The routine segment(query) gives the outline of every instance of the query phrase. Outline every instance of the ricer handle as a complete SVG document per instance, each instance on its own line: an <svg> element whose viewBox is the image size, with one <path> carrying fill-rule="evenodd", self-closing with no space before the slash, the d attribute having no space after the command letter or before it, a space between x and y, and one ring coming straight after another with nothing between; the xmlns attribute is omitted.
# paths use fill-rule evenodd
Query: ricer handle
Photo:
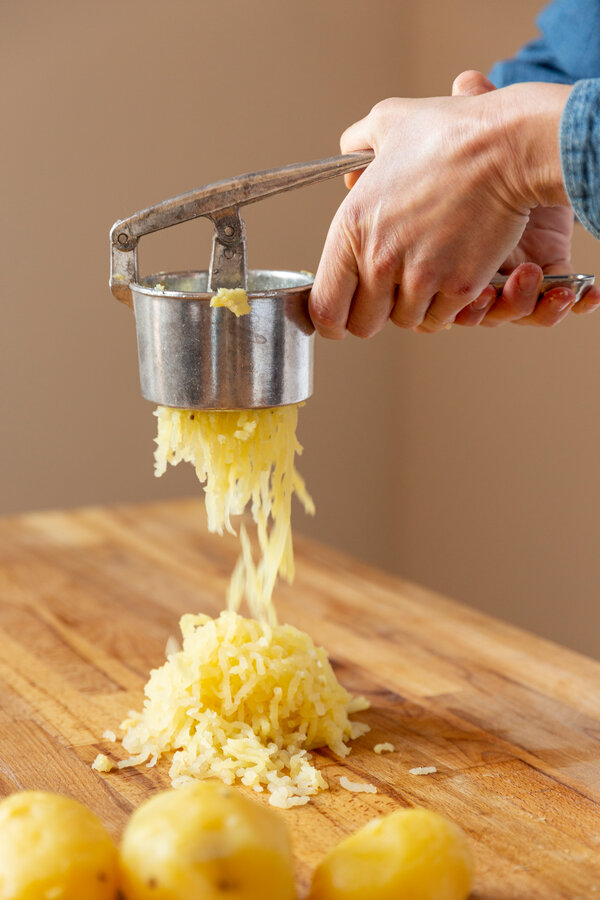
<svg viewBox="0 0 600 900"><path fill-rule="evenodd" d="M359 152L236 176L230 179L213 183L162 202L115 223L110 232L112 259L110 287L116 298L132 306L129 283L137 281L137 265L136 250L138 239L147 234L202 216L210 216L215 226L210 291L220 286L234 287L242 282L245 276L245 241L243 225L238 212L239 207L270 196L366 167L375 158L372 150Z"/></svg>

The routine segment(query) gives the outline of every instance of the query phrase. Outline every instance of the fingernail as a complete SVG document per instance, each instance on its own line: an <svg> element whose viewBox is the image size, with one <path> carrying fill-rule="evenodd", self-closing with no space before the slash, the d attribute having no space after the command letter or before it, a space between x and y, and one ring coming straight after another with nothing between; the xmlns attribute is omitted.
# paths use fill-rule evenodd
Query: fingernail
<svg viewBox="0 0 600 900"><path fill-rule="evenodd" d="M554 290L548 298L551 302L553 307L557 312L562 312L575 302L575 294L571 291L564 288Z"/></svg>
<svg viewBox="0 0 600 900"><path fill-rule="evenodd" d="M518 275L518 287L525 293L530 294L538 291L542 279L539 273L536 273L530 270L526 270Z"/></svg>
<svg viewBox="0 0 600 900"><path fill-rule="evenodd" d="M471 303L471 309L478 311L486 309L496 298L496 290L491 286L486 287L480 296L476 300Z"/></svg>

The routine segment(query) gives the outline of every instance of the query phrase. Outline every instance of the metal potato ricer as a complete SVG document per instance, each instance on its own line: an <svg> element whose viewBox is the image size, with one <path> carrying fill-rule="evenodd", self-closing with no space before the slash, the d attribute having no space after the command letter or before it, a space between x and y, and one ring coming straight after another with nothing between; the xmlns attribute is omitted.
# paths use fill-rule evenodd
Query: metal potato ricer
<svg viewBox="0 0 600 900"><path fill-rule="evenodd" d="M314 329L308 313L308 299L313 277L303 272L247 270L245 227L238 208L259 199L365 167L373 158L373 152L365 151L241 176L211 184L165 201L115 223L111 231L111 289L115 297L135 310L141 390L144 397L157 404L190 409L243 409L279 406L303 401L312 394ZM215 226L209 271L162 272L139 278L136 249L139 237L201 216L209 217ZM210 307L211 297L221 288L240 288L247 290L251 312L238 318L229 309Z"/></svg>

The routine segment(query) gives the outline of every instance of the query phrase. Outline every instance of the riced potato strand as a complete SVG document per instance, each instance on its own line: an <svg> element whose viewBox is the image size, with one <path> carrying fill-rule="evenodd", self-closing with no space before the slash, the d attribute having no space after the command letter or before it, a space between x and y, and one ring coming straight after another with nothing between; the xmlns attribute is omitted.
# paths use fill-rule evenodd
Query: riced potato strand
<svg viewBox="0 0 600 900"><path fill-rule="evenodd" d="M243 524L240 529L241 553L232 576L228 593L228 608L238 611L245 596L250 613L254 618L274 624L277 620L271 599L278 574L291 583L294 577L294 564L291 525L292 498L295 493L307 513L314 514L314 504L295 466L295 456L303 451L296 437L298 407L294 405L276 408L236 411L205 411L177 409L159 406L155 412L158 422L155 457L155 473L157 477L165 472L168 464L175 465L182 461L191 462L205 491L205 500L209 531L222 534L224 530L236 534L230 518L249 508L256 526L261 555L257 564L253 561L251 543Z"/></svg>

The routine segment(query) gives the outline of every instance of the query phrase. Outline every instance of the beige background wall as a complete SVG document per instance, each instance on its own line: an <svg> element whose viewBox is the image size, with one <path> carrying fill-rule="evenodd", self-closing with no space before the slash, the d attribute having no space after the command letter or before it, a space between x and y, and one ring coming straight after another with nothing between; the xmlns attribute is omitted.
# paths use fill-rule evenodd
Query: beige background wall
<svg viewBox="0 0 600 900"><path fill-rule="evenodd" d="M197 185L244 171L335 153L339 132L384 96L445 93L461 68L486 67L536 32L533 22L540 0L455 0L374 0L368 5L337 0L222 2L136 0L96 3L30 1L3 7L0 34L0 89L3 95L3 289L0 324L1 511L167 497L198 491L191 472L177 469L157 483L152 475L153 416L138 390L133 316L108 293L108 229L116 218ZM315 395L302 414L301 437L307 449L301 465L319 505L315 521L298 518L296 527L364 558L600 657L600 474L596 463L600 434L600 314L594 319L573 319L557 329L456 330L430 338L389 329L369 342L318 343ZM327 225L344 191L341 181L314 187L249 208L247 215L251 264L265 267L315 268ZM144 240L141 257L143 271L207 265L210 231L206 223L194 223ZM582 233L577 237L576 262L581 269L600 272L600 246Z"/></svg>

